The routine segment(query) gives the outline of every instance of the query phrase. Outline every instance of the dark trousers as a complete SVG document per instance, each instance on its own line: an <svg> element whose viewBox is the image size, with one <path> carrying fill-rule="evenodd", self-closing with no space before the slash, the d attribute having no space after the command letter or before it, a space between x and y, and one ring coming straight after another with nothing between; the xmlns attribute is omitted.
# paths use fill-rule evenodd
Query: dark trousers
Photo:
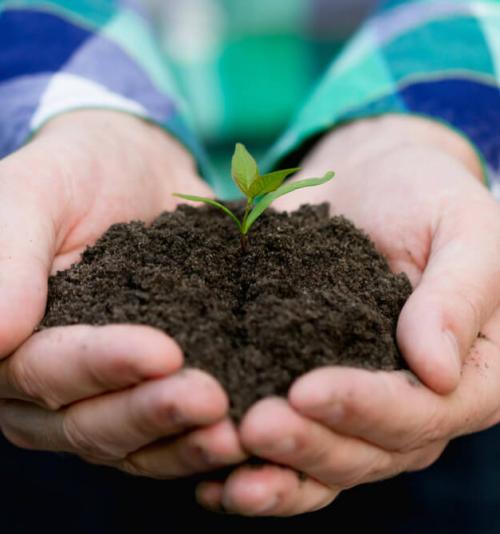
<svg viewBox="0 0 500 534"><path fill-rule="evenodd" d="M0 532L57 532L114 533L124 532L209 533L332 533L357 532L375 533L500 534L500 425L486 432L454 441L439 461L432 467L423 472L400 476L395 479L365 486L345 492L329 507L319 512L287 519L253 519L211 514L198 507L193 498L193 480L159 481L135 478L108 469L87 465L70 456L30 452L16 449L0 438Z"/></svg>

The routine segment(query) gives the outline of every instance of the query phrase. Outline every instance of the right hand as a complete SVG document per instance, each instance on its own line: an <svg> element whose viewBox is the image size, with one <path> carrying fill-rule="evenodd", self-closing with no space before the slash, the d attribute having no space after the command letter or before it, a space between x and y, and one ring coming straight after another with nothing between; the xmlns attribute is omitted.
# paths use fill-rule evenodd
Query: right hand
<svg viewBox="0 0 500 534"><path fill-rule="evenodd" d="M342 214L368 233L395 272L407 272L415 289L402 310L397 327L397 340L408 364L425 386L404 372L377 372L334 366L314 370L299 378L290 388L287 399L264 399L249 409L238 429L244 449L268 461L260 470L240 466L224 481L205 482L198 490L199 501L212 508L223 506L227 512L255 515L291 515L312 511L332 501L343 489L427 466L434 462L452 438L489 427L500 420L500 367L496 363L500 354L500 338L497 334L500 322L500 208L491 195L478 181L481 175L477 157L468 143L454 132L430 120L416 117L389 116L346 125L326 135L304 160L302 176L320 176L330 167L339 171L337 178L323 187L303 189L280 198L273 206L293 211L302 203L330 202L333 213ZM480 331L490 339L477 340Z"/></svg>
<svg viewBox="0 0 500 534"><path fill-rule="evenodd" d="M48 274L67 267L113 223L140 219L150 222L162 211L175 208L174 191L210 196L211 192L197 175L193 161L181 145L160 129L128 115L104 111L78 111L52 120L26 146L0 162L0 427L6 438L16 445L30 449L72 452L91 462L113 466L133 474L162 478L183 476L239 462L245 458L235 430L227 415L228 400L220 385L205 372L183 368L180 348L164 333L149 327L134 325L114 325L99 327L81 325L53 328L31 335L45 312Z"/></svg>

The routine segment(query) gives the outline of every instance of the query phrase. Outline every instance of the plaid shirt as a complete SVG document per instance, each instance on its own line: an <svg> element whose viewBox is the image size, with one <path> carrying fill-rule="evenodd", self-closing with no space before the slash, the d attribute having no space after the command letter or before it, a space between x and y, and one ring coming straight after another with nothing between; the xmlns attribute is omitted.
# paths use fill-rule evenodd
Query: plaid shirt
<svg viewBox="0 0 500 534"><path fill-rule="evenodd" d="M147 118L178 137L198 158L218 196L229 198L235 194L226 172L213 173L206 152L214 159L226 157L226 149L238 139L258 149L278 138L262 162L268 169L313 137L345 121L392 112L410 113L431 117L448 125L468 137L483 158L493 191L500 192L500 0L390 0L370 14L376 0L147 0L137 3L132 0L0 0L0 157L20 147L46 120L70 109L97 107L120 110Z"/></svg>

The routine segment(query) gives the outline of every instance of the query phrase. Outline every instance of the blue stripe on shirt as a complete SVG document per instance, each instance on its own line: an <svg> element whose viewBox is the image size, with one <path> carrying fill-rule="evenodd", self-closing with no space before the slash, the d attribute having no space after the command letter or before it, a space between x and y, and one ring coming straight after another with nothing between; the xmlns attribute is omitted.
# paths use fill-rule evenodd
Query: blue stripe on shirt
<svg viewBox="0 0 500 534"><path fill-rule="evenodd" d="M148 112L151 119L164 124L176 113L174 103L165 93L161 93L155 86L143 68L120 47L105 36L100 34L94 34L91 39L87 40L59 71L59 73L73 74L97 83L116 93L141 104Z"/></svg>
<svg viewBox="0 0 500 534"><path fill-rule="evenodd" d="M446 123L462 132L472 141L482 154L490 170L495 172L489 177L493 180L500 175L500 127L500 92L497 86L468 79L451 78L421 82L415 82L400 88L398 93L394 93L380 99L374 100L367 105L356 109L341 117L341 121L393 112L412 113L428 116Z"/></svg>
<svg viewBox="0 0 500 534"><path fill-rule="evenodd" d="M0 15L0 81L4 81L15 77L46 72L57 72L82 45L93 34L56 16L43 12L23 10L7 10Z"/></svg>

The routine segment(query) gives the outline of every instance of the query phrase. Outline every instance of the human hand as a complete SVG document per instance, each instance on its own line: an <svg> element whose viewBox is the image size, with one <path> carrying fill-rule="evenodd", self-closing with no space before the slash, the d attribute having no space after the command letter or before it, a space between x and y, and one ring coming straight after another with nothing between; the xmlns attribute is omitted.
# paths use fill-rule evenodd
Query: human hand
<svg viewBox="0 0 500 534"><path fill-rule="evenodd" d="M83 111L66 114L48 123L31 143L0 162L0 427L7 438L19 446L36 449L74 452L90 461L114 466L132 473L161 478L186 475L238 461L243 457L234 428L226 416L228 400L221 387L208 374L195 370L180 370L183 357L178 346L163 333L144 326L120 325L102 327L74 326L49 329L30 336L44 314L49 273L65 268L78 259L80 253L112 224L137 219L151 221L163 210L173 209L176 203L171 193L178 189L210 197L210 191L197 175L193 161L181 145L161 130L134 117L118 113L98 111ZM173 440L182 431L183 436Z"/></svg>
<svg viewBox="0 0 500 534"><path fill-rule="evenodd" d="M398 342L412 370L428 387L421 385L407 371L384 373L337 367L316 370L299 379L290 389L288 400L266 399L254 406L245 417L239 430L244 449L274 463L259 470L242 467L233 472L224 484L212 482L201 485L198 492L200 501L213 509L222 504L229 511L254 515L291 515L316 509L332 501L341 489L427 466L437 458L451 438L484 428L499 421L500 387L500 337L495 333L500 325L500 211L495 201L476 178L480 173L473 153L464 141L442 127L423 120L394 117L354 125L326 138L306 160L303 173L311 176L333 167L339 171L335 180L322 188L307 190L276 202L283 209L293 209L302 203L330 200L334 212L345 215L369 234L395 271L406 271L416 289L401 313L397 331ZM490 339L482 339L470 350L480 330ZM308 477L302 482L295 472L303 472Z"/></svg>

